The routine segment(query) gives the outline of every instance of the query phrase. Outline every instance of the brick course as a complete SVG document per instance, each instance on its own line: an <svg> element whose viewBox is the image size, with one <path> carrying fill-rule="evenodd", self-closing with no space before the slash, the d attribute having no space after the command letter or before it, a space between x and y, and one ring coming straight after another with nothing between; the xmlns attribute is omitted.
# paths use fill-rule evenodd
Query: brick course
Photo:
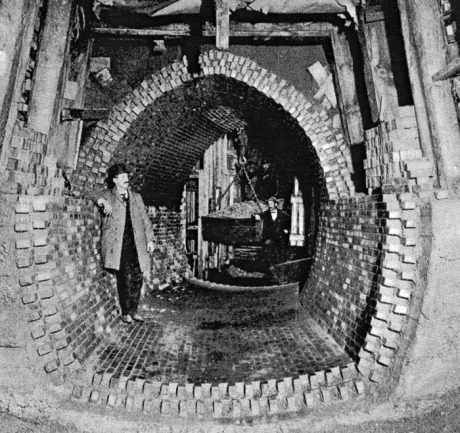
<svg viewBox="0 0 460 433"><path fill-rule="evenodd" d="M179 62L165 68L142 83L134 92L115 107L107 121L100 122L90 136L88 141L80 153L77 172L74 181L81 190L103 185L105 172L110 162L116 160L118 151L129 161L131 152L136 153L136 146L129 148L125 138L126 134L139 138L144 147L155 141L156 134L167 132L168 126L156 128L152 133L152 122L142 122L142 118L152 110L158 110L155 104L166 94L171 93L170 97L177 97L179 104L187 102L181 94L173 91L189 86L199 91L200 82L206 82L205 77L213 78L206 83L225 77L228 82L237 83L228 94L233 94L236 88L255 90L258 95L265 95L267 101L271 101L284 109L301 129L311 142L313 153L321 167L318 171L318 179L325 178L328 195L332 199L353 195L354 187L350 176L351 158L341 131L335 129L324 108L308 100L292 86L260 67L250 60L227 53L211 51L200 57L202 69L201 74L192 76L188 72L186 63ZM171 150L172 154L183 151L176 146ZM170 122L178 113L170 113ZM141 137L149 127L146 137ZM233 102L232 106L239 106ZM173 105L172 110L177 112ZM215 125L211 131L216 129Z"/></svg>
<svg viewBox="0 0 460 433"><path fill-rule="evenodd" d="M185 249L185 239L184 234L185 220L181 211L173 211L163 207L157 209L149 206L148 211L154 233L154 240L155 248L152 257L152 271L148 282L150 289L158 289L162 283L176 283L182 280L183 276L188 276L189 271Z"/></svg>
<svg viewBox="0 0 460 433"><path fill-rule="evenodd" d="M158 206L149 210L157 241L150 284L154 287L164 282L174 282L187 272L182 233L183 220L179 207L183 179L202 151L224 131L216 118L215 104L186 118L183 128L176 128L184 119L176 107L183 105L192 110L214 100L236 107L242 99L250 106L283 111L289 125L301 131L303 143L311 148L312 170L317 181L325 186L316 254L310 281L302 295L302 301L322 325L355 359L360 372L373 381L385 381L397 356L417 278L415 270L418 216L418 200L412 194L431 187L432 165L421 153L412 113L406 108L399 118L366 132L367 160L367 184L370 192L383 191L381 196L355 197L350 174L350 156L341 131L334 129L326 111L277 77L248 59L213 50L201 57L202 73L190 76L184 62L176 63L147 79L134 92L115 107L108 120L99 123L81 149L78 165L72 179L78 191L102 187L107 167L118 160L126 160L134 166L137 177L147 179L137 185L145 193L153 184L148 171L164 167L163 191L177 202L174 207ZM44 369L58 383L89 356L99 342L105 326L112 323L117 306L117 295L113 277L103 270L99 253L100 227L99 214L93 203L82 199L62 197L63 183L62 174L48 148L48 137L30 130L18 121L6 158L7 182L2 185L2 193L23 194L18 200L14 225L18 278L23 304L27 306L31 338ZM309 391L302 395L307 406L355 393L361 396L363 384L358 382L353 389L334 384L333 390ZM250 409L253 414L291 410L300 403L287 400L263 404L263 398L246 407L243 400L232 408L235 415ZM178 404L176 410L227 416L231 412L217 399L211 410L199 399L194 406ZM148 160L152 142L163 142L156 152L163 160ZM158 409L165 413L173 409L165 398ZM99 401L102 397L94 390L90 401ZM125 400L114 405L138 406ZM152 118L160 128L152 130ZM170 174L178 172L181 177L174 179Z"/></svg>
<svg viewBox="0 0 460 433"><path fill-rule="evenodd" d="M347 349L356 358L367 331L367 324L375 310L377 282L380 271L381 253L380 249L383 239L383 228L385 223L382 202L375 196L363 196L331 203L324 203L320 209L319 229L314 262L309 280L301 295L302 303L343 348Z"/></svg>
<svg viewBox="0 0 460 433"><path fill-rule="evenodd" d="M400 117L383 123L365 132L367 159L363 161L366 172L366 183L370 193L377 189L383 189L387 193L417 192L429 190L433 188L435 173L434 163L424 156L420 145L414 108L414 106L399 107Z"/></svg>
<svg viewBox="0 0 460 433"><path fill-rule="evenodd" d="M419 209L416 205L417 199L412 193L402 193L358 197L323 204L320 213L319 230L314 263L310 277L301 295L301 302L317 321L356 361L360 372L374 382L384 383L389 376L407 324L410 305L416 283L416 251L418 232Z"/></svg>
<svg viewBox="0 0 460 433"><path fill-rule="evenodd" d="M18 121L15 126L14 132L8 149L6 149L7 161L4 174L8 177L2 185L1 190L3 193L10 194L45 195L61 195L64 187L64 180L62 176L62 170L58 168L56 158L50 154L48 147L48 136L34 131L26 127L23 123Z"/></svg>
<svg viewBox="0 0 460 433"><path fill-rule="evenodd" d="M83 362L99 342L104 327L112 322L117 300L116 291L113 278L102 269L99 251L100 233L100 222L98 212L92 202L66 197L40 196L21 196L17 205L15 226L18 239L16 243L18 266L21 266L19 281L23 289L22 301L29 307L32 336L36 343L39 356L44 358L44 368L48 373L55 372L55 377L62 379L69 368L72 370L79 365L78 361Z"/></svg>

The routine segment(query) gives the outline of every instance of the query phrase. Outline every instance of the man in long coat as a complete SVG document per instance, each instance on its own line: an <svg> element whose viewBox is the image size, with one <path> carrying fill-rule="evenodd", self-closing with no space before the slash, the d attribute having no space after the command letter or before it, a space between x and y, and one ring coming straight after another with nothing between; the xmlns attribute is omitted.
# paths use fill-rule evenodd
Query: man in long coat
<svg viewBox="0 0 460 433"><path fill-rule="evenodd" d="M140 298L143 276L150 268L149 252L153 252L154 247L153 240L154 236L152 227L141 196L129 189L129 174L125 164L114 164L108 171L109 190L103 192L96 201L104 213L101 244L103 262L105 268L115 271L117 279L117 285L122 316L122 320L127 323L135 321L143 321L142 317L137 313Z"/></svg>

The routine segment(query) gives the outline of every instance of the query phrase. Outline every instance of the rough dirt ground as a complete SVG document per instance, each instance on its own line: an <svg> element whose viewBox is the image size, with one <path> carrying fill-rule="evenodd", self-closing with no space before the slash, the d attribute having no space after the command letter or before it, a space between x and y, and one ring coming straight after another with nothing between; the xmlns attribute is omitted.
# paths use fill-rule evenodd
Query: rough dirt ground
<svg viewBox="0 0 460 433"><path fill-rule="evenodd" d="M443 432L460 433L460 389L438 398L433 399L424 404L416 403L390 404L395 409L382 414L382 409L365 409L362 413L363 418L376 417L381 421L363 422L356 421L359 414L350 417L343 413L336 415L324 413L315 424L303 427L301 421L297 427L292 423L287 424L281 421L266 425L266 432L299 433L307 431L321 433L439 433ZM69 422L68 424L54 421L45 420L41 422L33 422L17 418L11 415L0 412L0 433L85 433L89 431L99 431L92 429L79 428ZM127 433L157 431L148 429L140 429L135 427L131 430L125 426L122 431ZM251 431L248 425L241 428L245 432ZM233 432L238 433L239 427L235 424ZM264 431L259 425L257 431ZM82 413L82 417L89 416ZM106 431L102 427L100 431ZM389 419L395 417L399 419Z"/></svg>

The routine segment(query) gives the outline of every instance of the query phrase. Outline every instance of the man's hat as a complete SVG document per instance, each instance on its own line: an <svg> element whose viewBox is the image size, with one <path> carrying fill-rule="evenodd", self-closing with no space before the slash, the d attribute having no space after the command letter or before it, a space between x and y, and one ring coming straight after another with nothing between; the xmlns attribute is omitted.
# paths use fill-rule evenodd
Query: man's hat
<svg viewBox="0 0 460 433"><path fill-rule="evenodd" d="M109 179L112 179L118 175L124 173L130 173L130 171L129 171L124 163L119 163L112 165L108 170L107 174Z"/></svg>

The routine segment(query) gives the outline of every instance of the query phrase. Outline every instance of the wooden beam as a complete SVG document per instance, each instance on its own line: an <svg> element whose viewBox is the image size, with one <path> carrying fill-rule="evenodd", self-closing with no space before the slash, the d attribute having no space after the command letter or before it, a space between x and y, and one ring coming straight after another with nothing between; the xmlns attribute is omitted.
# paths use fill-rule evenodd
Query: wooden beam
<svg viewBox="0 0 460 433"><path fill-rule="evenodd" d="M150 37L179 37L190 36L191 33L188 25L187 28L181 29L174 29L170 28L162 29L143 29L121 28L93 28L92 30L93 34L99 35L120 36L127 36Z"/></svg>
<svg viewBox="0 0 460 433"><path fill-rule="evenodd" d="M316 30L233 30L229 32L231 38L236 37L244 37L251 38L249 37L272 38L311 38L330 37L330 31ZM212 31L206 31L202 33L206 36L214 36L215 33Z"/></svg>
<svg viewBox="0 0 460 433"><path fill-rule="evenodd" d="M426 101L425 90L419 68L419 62L415 53L416 39L413 31L408 21L410 17L408 13L407 5L405 1L398 1L401 17L401 26L404 44L408 67L409 76L414 104L420 143L423 155L433 161L433 148L429 116ZM439 167L437 167L437 179L442 184L442 180L439 176Z"/></svg>
<svg viewBox="0 0 460 433"><path fill-rule="evenodd" d="M460 58L458 57L449 62L447 66L443 68L439 71L433 75L433 81L438 81L445 80L449 78L451 78L460 73Z"/></svg>
<svg viewBox="0 0 460 433"><path fill-rule="evenodd" d="M77 109L72 108L68 109L62 109L61 120L64 121L72 121L76 120L93 121L97 121L107 119L109 115L111 110L106 108L84 109Z"/></svg>
<svg viewBox="0 0 460 433"><path fill-rule="evenodd" d="M384 21L378 21L366 23L364 17L360 18L360 39L363 55L366 82L373 123L394 119L398 116L398 97L393 74L388 40Z"/></svg>
<svg viewBox="0 0 460 433"><path fill-rule="evenodd" d="M229 37L256 37L309 38L329 37L334 27L328 23L314 23L304 23L298 24L280 23L236 24L233 23L229 28ZM188 25L180 29L174 26L169 26L162 28L150 29L114 28L92 28L93 35L99 35L137 37L179 38L192 36ZM217 31L215 28L207 28L202 31L203 36L208 37L216 37Z"/></svg>
<svg viewBox="0 0 460 433"><path fill-rule="evenodd" d="M226 50L229 48L230 24L230 12L228 2L228 0L215 0L216 10L216 48Z"/></svg>
<svg viewBox="0 0 460 433"><path fill-rule="evenodd" d="M62 69L64 65L68 34L69 30L72 6L72 1L49 0L45 23L38 55L38 60L35 75L35 80L29 107L29 127L34 130L47 135L50 131L58 92Z"/></svg>
<svg viewBox="0 0 460 433"><path fill-rule="evenodd" d="M331 33L331 37L338 90L338 100L343 124L351 145L364 142L364 138L363 123L357 95L356 82L355 83L356 76L354 72L354 63L348 40L344 32L340 33L336 31Z"/></svg>
<svg viewBox="0 0 460 433"><path fill-rule="evenodd" d="M426 116L420 117L422 121L426 118L432 150L438 170L440 187L455 186L458 181L460 162L460 136L456 109L452 94L451 83L447 81L441 81L433 82L433 76L446 65L447 50L442 27L439 23L439 16L437 10L429 0L420 0L416 3L397 0L401 14L401 19L411 81L420 87L414 97L416 113L426 111ZM424 126L417 115L418 127Z"/></svg>
<svg viewBox="0 0 460 433"><path fill-rule="evenodd" d="M29 60L31 42L33 37L34 23L37 12L37 7L36 3L31 3L28 9L20 6L27 3L20 1L14 3L8 2L0 2L0 48L0 166L7 157L9 149L8 143L11 139L17 117L18 106L12 101L20 101L22 86Z"/></svg>
<svg viewBox="0 0 460 433"><path fill-rule="evenodd" d="M377 5L375 6L369 6L365 9L364 14L365 12L365 19L366 23L370 23L374 22L383 21L385 20L383 9L381 5Z"/></svg>

